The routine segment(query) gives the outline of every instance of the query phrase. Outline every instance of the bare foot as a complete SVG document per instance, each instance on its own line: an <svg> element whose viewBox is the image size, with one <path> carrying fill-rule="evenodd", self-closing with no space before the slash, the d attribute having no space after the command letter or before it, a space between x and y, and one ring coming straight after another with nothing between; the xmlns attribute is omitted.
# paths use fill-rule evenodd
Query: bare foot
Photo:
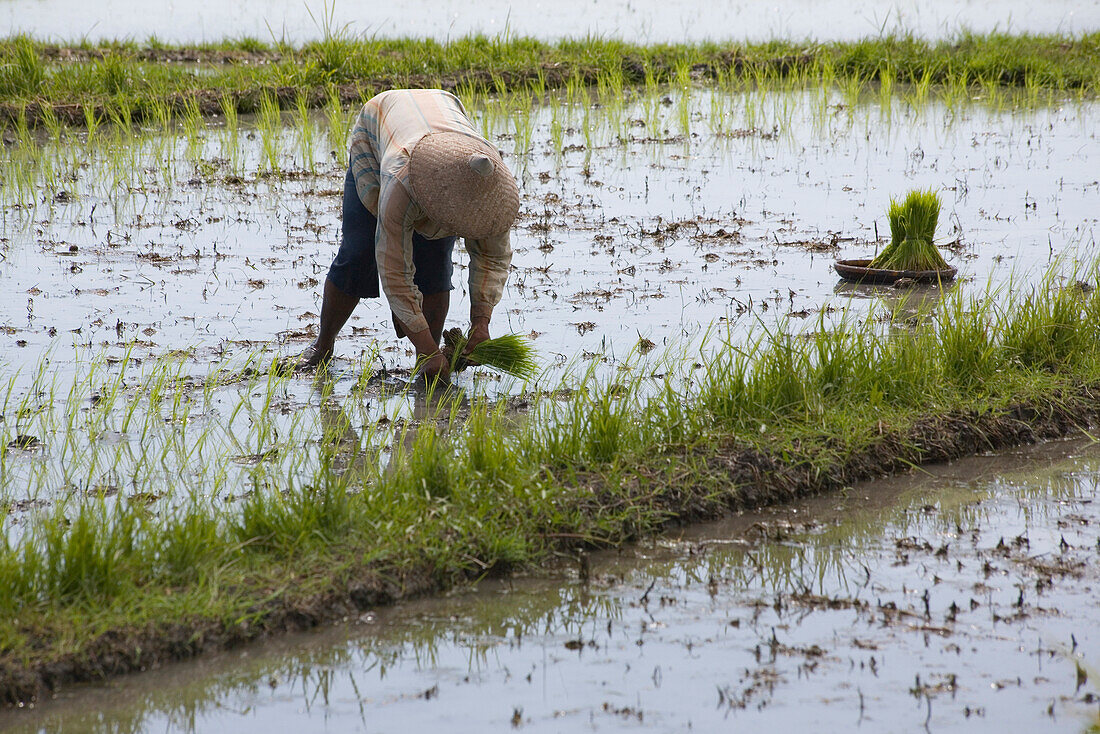
<svg viewBox="0 0 1100 734"><path fill-rule="evenodd" d="M321 349L315 344L307 347L299 354L296 360L295 367L296 371L312 370L319 366L323 366L329 362L333 355L333 350L331 347L327 349Z"/></svg>

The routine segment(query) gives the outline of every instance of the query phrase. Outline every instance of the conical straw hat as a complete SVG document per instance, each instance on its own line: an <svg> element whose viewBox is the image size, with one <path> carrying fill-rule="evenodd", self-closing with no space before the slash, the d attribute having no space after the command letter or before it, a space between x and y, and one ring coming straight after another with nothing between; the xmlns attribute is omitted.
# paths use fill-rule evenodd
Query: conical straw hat
<svg viewBox="0 0 1100 734"><path fill-rule="evenodd" d="M484 141L461 133L444 132L427 134L414 147L409 160L409 180L412 195L429 219L465 238L479 239L504 233L512 226L519 208L518 185L495 148Z"/></svg>

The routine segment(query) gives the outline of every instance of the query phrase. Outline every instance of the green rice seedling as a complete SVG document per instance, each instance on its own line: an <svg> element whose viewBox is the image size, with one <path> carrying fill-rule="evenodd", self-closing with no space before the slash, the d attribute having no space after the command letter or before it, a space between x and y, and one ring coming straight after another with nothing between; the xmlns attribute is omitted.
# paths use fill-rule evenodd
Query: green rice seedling
<svg viewBox="0 0 1100 734"><path fill-rule="evenodd" d="M624 98L625 79L621 65L617 64L598 76L597 81L601 101L611 105L620 105Z"/></svg>
<svg viewBox="0 0 1100 734"><path fill-rule="evenodd" d="M708 119L708 124L713 135L721 137L726 132L725 125L725 118L724 99L726 95L721 95L712 91L709 98L710 108Z"/></svg>
<svg viewBox="0 0 1100 734"><path fill-rule="evenodd" d="M205 129L205 123L197 99L193 96L188 96L183 99L183 117L182 124L187 143L188 158L193 161L201 160L202 154L203 133Z"/></svg>
<svg viewBox="0 0 1100 734"><path fill-rule="evenodd" d="M534 349L527 339L519 335L509 334L486 340L476 345L469 355L462 354L469 337L456 328L444 332L445 353L450 355L452 372L459 372L472 365L482 365L527 381L539 373L539 368Z"/></svg>
<svg viewBox="0 0 1100 734"><path fill-rule="evenodd" d="M302 168L311 172L316 172L315 147L315 127L310 114L310 105L308 97L300 92L295 98L295 119L299 150L302 160Z"/></svg>
<svg viewBox="0 0 1100 734"><path fill-rule="evenodd" d="M947 264L933 242L941 205L939 195L933 190L912 190L902 202L892 198L888 211L891 235L891 241L871 262L870 267L891 270L906 270L929 271L946 269Z"/></svg>
<svg viewBox="0 0 1100 734"><path fill-rule="evenodd" d="M566 81L566 106L573 107L586 101L582 98L587 96L585 89L586 87L585 82L578 69L574 69Z"/></svg>
<svg viewBox="0 0 1100 734"><path fill-rule="evenodd" d="M1004 108L1004 92L1001 86L998 74L982 74L978 79L978 85L980 89L979 97L983 100L988 108L998 111Z"/></svg>
<svg viewBox="0 0 1100 734"><path fill-rule="evenodd" d="M585 414L585 408L582 400L571 400L563 404L545 401L536 404L536 411L523 425L524 430L517 432L514 443L516 453L526 466L546 466L569 471L575 470L575 465L583 456L583 443L581 433L573 427L580 426ZM586 372L579 377L575 386L578 393L587 388L594 378L593 366L590 365Z"/></svg>
<svg viewBox="0 0 1100 734"><path fill-rule="evenodd" d="M1025 75L1026 109L1036 109L1040 104L1040 94L1044 87L1035 73L1029 73Z"/></svg>
<svg viewBox="0 0 1100 734"><path fill-rule="evenodd" d="M648 61L644 64L644 95L647 97L654 97L658 94L659 88L657 73L652 63Z"/></svg>
<svg viewBox="0 0 1100 734"><path fill-rule="evenodd" d="M858 70L853 73L848 74L841 78L841 90L844 100L845 108L849 116L860 106L865 86L865 80Z"/></svg>
<svg viewBox="0 0 1100 734"><path fill-rule="evenodd" d="M472 78L464 78L457 82L453 92L464 104L468 110L475 108L482 103L482 96L479 85Z"/></svg>
<svg viewBox="0 0 1100 734"><path fill-rule="evenodd" d="M659 91L656 87L652 93L647 89L643 101L645 129L648 136L652 138L660 138L663 124L661 98Z"/></svg>
<svg viewBox="0 0 1100 734"><path fill-rule="evenodd" d="M273 94L265 91L261 96L258 123L261 135L263 158L268 170L276 173L280 171L279 154L280 156L279 136L281 125L281 114L278 102Z"/></svg>
<svg viewBox="0 0 1100 734"><path fill-rule="evenodd" d="M778 419L790 417L800 412L809 411L814 408L813 392L807 389L805 353L801 346L801 340L787 332L768 333L768 348L758 353L752 374L746 386L747 396L753 405Z"/></svg>
<svg viewBox="0 0 1100 734"><path fill-rule="evenodd" d="M690 141L691 135L691 90L690 86L686 86L681 89L677 102L678 115L680 132L684 137L685 141Z"/></svg>
<svg viewBox="0 0 1100 734"><path fill-rule="evenodd" d="M864 356L860 354L862 342L858 336L863 332L852 328L847 313L838 323L830 329L821 316L809 339L809 347L807 377L813 391L819 394L826 401L835 401L854 398L859 391L857 362L851 358L855 355Z"/></svg>
<svg viewBox="0 0 1100 734"><path fill-rule="evenodd" d="M896 95L897 75L897 71L892 63L888 62L878 70L879 94L879 102L880 114L885 120L889 121L892 116L894 99Z"/></svg>
<svg viewBox="0 0 1100 734"><path fill-rule="evenodd" d="M956 110L969 102L970 84L969 73L967 69L963 69L958 73L949 75L943 93L943 98L945 103L950 110Z"/></svg>
<svg viewBox="0 0 1100 734"><path fill-rule="evenodd" d="M564 146L564 127L559 116L559 105L552 103L551 108L550 137L555 158L559 165Z"/></svg>
<svg viewBox="0 0 1100 734"><path fill-rule="evenodd" d="M594 389L578 402L583 403L585 416L580 426L584 457L591 461L602 463L612 462L622 458L625 450L640 445L634 437L639 426L634 419L637 412L633 401L627 398L631 391L617 382Z"/></svg>
<svg viewBox="0 0 1100 734"><path fill-rule="evenodd" d="M535 99L541 102L545 101L547 90L547 82L545 70L541 66L536 69L536 73L528 82L529 91L533 94Z"/></svg>
<svg viewBox="0 0 1100 734"><path fill-rule="evenodd" d="M227 94L220 96L219 103L224 122L221 138L221 145L222 157L229 162L228 167L231 173L239 175L242 169L241 156L241 151L239 143L240 125L239 116L235 100Z"/></svg>
<svg viewBox="0 0 1100 734"><path fill-rule="evenodd" d="M423 423L413 436L409 436L410 427L406 425L400 437L399 447L391 464L401 470L389 473L383 478L384 491L412 494L428 500L450 498L456 486L455 456L449 442L433 421Z"/></svg>
<svg viewBox="0 0 1100 734"><path fill-rule="evenodd" d="M699 417L690 407L689 396L685 395L681 386L684 382L683 377L670 370L663 378L655 400L651 405L652 409L646 411L640 424L647 435L652 436L661 450L684 444L700 433ZM666 357L671 365L673 360Z"/></svg>
<svg viewBox="0 0 1100 734"><path fill-rule="evenodd" d="M126 140L132 140L134 136L132 108L125 104L108 105L107 110L108 118L114 129L116 136Z"/></svg>
<svg viewBox="0 0 1100 734"><path fill-rule="evenodd" d="M339 158L346 153L350 125L336 89L330 89L324 112L327 124L326 131L330 150Z"/></svg>
<svg viewBox="0 0 1100 734"><path fill-rule="evenodd" d="M56 145L60 144L64 136L64 127L59 120L52 106L46 106L41 109L40 116L40 123L42 127L46 132L46 140Z"/></svg>
<svg viewBox="0 0 1100 734"><path fill-rule="evenodd" d="M682 57L676 60L674 66L674 76L676 84L681 90L685 90L691 87L692 83L692 62L690 58Z"/></svg>
<svg viewBox="0 0 1100 734"><path fill-rule="evenodd" d="M496 118L498 112L497 107L493 100L486 99L481 102L480 112L478 119L481 134L487 139L492 139L494 133Z"/></svg>
<svg viewBox="0 0 1100 734"><path fill-rule="evenodd" d="M97 136L97 132L102 121L102 117L93 104L85 104L82 108L85 127L85 135L84 137L86 145L90 147L94 144Z"/></svg>
<svg viewBox="0 0 1100 734"><path fill-rule="evenodd" d="M516 154L521 160L521 166L525 167L527 153L530 148L533 130L532 97L523 90L512 95L511 111L509 116L511 120Z"/></svg>
<svg viewBox="0 0 1100 734"><path fill-rule="evenodd" d="M593 134L595 126L590 117L591 109L590 105L584 105L581 123L582 131L584 136L585 156L585 161L584 170L588 172L590 159L594 145Z"/></svg>
<svg viewBox="0 0 1100 734"><path fill-rule="evenodd" d="M711 426L735 430L754 422L746 390L751 364L748 355L759 350L763 341L759 337L742 348L731 348L722 350L708 361L706 374L702 377L698 389L698 405Z"/></svg>
<svg viewBox="0 0 1100 734"><path fill-rule="evenodd" d="M937 339L928 330L916 333L902 332L877 340L877 351L874 357L875 369L865 378L868 385L867 404L876 407L888 406L898 408L923 404L935 406L942 398L944 389L938 363L940 353Z"/></svg>
<svg viewBox="0 0 1100 734"><path fill-rule="evenodd" d="M219 99L219 105L224 122L224 129L235 141L236 137L239 133L239 116L236 102L229 94L222 94Z"/></svg>
<svg viewBox="0 0 1100 734"><path fill-rule="evenodd" d="M491 487L506 485L515 468L516 456L510 449L507 433L497 428L505 420L503 401L492 407L480 399L471 410L464 433L461 458L463 463L463 470L474 473L478 486Z"/></svg>
<svg viewBox="0 0 1100 734"><path fill-rule="evenodd" d="M748 130L756 129L759 121L759 101L760 97L754 89L749 89L744 94L743 112L742 121L742 127Z"/></svg>

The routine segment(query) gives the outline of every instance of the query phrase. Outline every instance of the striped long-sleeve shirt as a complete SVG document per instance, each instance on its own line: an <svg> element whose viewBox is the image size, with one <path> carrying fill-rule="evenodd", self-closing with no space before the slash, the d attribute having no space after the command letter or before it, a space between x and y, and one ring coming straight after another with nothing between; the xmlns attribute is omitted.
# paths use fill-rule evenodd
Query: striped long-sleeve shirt
<svg viewBox="0 0 1100 734"><path fill-rule="evenodd" d="M457 234L428 219L411 194L408 175L409 157L417 143L428 133L445 132L459 133L484 140L473 126L460 101L453 95L441 90L390 90L373 97L364 105L353 127L350 149L350 164L359 197L368 210L377 217L376 254L381 285L393 311L411 333L428 328L422 312L422 295L413 282L413 230L430 239ZM472 317L488 316L501 299L512 256L509 232L478 240L464 239L470 258L469 285Z"/></svg>

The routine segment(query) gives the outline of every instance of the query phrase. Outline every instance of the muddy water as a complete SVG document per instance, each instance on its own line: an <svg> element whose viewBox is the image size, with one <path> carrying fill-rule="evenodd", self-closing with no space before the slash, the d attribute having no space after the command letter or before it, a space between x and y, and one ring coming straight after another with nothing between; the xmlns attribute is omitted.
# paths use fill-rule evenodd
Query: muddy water
<svg viewBox="0 0 1100 734"><path fill-rule="evenodd" d="M257 7L203 0L150 4L127 0L102 0L93 4L69 0L7 0L0 9L0 29L54 39L145 39L154 35L164 42L217 41L244 36L301 42L322 37L326 17L332 30L371 36L446 38L478 33L494 36L503 33L544 38L574 37L589 34L652 42L786 38L857 38L897 30L938 38L966 28L973 31L1084 32L1100 27L1100 5L1094 0L1043 3L923 0L888 2L881 0L782 0L764 3L747 1L703 4L682 0L618 0L596 3L579 0L539 1L520 4L496 0L471 5L453 0L403 2L399 9L371 5L368 12L355 3L290 0L265 0L259 13Z"/></svg>
<svg viewBox="0 0 1100 734"><path fill-rule="evenodd" d="M973 92L978 99L887 99L833 91L750 93L689 87L647 93L567 98L525 108L520 100L471 105L479 124L502 149L521 181L523 205L513 240L515 268L493 327L530 336L548 372L540 388L553 390L592 369L600 379L638 379L665 369L631 362L641 345L653 345L648 361L697 349L717 333L736 342L763 324L807 328L905 299L935 299L941 292L847 287L832 270L833 259L869 255L887 228L884 212L890 197L917 185L935 187L945 196L939 236L960 273L955 289L1030 288L1048 265L1094 254L1100 146L1095 130L1096 102L1064 100L1046 104ZM99 487L142 495L165 493L146 456L183 456L163 469L175 489L178 476L196 477L182 494L231 499L232 489L257 471L250 458L270 455L252 420L269 393L250 381L209 392L184 387L181 401L188 409L142 420L147 391L134 365L104 431L70 431L68 415L86 416L97 397L69 389L86 379L89 362L107 360L101 374L118 375L114 361L128 354L147 363L179 351L185 373L201 377L256 352L294 354L314 338L322 284L338 240L341 169L330 152L343 144L319 128L307 135L291 119L275 136L246 125L232 132L217 124L189 135L152 132L113 148L109 131L94 146L71 140L42 146L42 178L29 193L0 189L6 241L0 242L0 311L0 378L9 417L22 401L40 402L53 418L0 424L0 445L32 434L42 446L0 456L0 500L22 508ZM380 419L416 418L425 412L399 374L357 393L364 362L406 374L413 360L408 345L393 338L385 305L376 301L360 305L339 341L334 383L297 377L278 387L270 417L282 442L271 475L284 477L323 425L334 400L356 417L361 436ZM480 370L456 380L463 390L508 396L523 388ZM191 448L214 429L225 472L212 477L193 461ZM451 324L463 325L468 307L465 255L458 251ZM116 416L139 402L137 431ZM75 440L79 462L64 453ZM273 173L265 145L279 164Z"/></svg>
<svg viewBox="0 0 1100 734"><path fill-rule="evenodd" d="M911 476L862 484L845 492L685 530L660 540L585 559L563 559L556 570L372 612L335 627L116 680L105 686L70 688L32 708L0 713L0 728L7 732L146 731L379 731L595 730L708 731L752 729L835 731L1080 731L1098 715L1100 640L1095 623L1100 581L1100 448L1088 441L1069 441L927 468Z"/></svg>
<svg viewBox="0 0 1100 734"><path fill-rule="evenodd" d="M916 110L905 103L851 105L835 93L740 95L711 89L635 99L617 106L560 101L524 112L479 110L480 121L523 180L523 211L514 235L515 271L494 321L498 328L530 334L548 364L606 359L611 368L643 338L674 349L719 320L739 330L786 315L809 321L823 309L852 305L848 290L837 299L833 259L872 254L887 229L884 213L890 197L915 186L935 186L945 197L939 236L970 288L1004 284L1015 275L1024 283L1059 255L1071 259L1094 248L1098 184L1093 163L1100 155L1093 102L1066 102L1029 111L970 104L929 101ZM327 140L315 145L319 163L285 149L281 175L255 177L260 143L241 133L242 176L228 167L222 134L215 127L162 178L155 175L165 142L136 145L131 177L112 184L118 161L108 157L86 170L74 163L75 181L55 181L36 193L36 202L8 211L0 287L18 296L0 301L0 359L11 367L36 364L48 352L55 371L73 359L73 345L117 357L131 344L137 357L190 347L204 365L226 354L270 346L292 352L310 341L316 327L320 289L339 237L339 191L344 170L332 164ZM379 346L389 366L409 365L409 350L392 338L383 303L363 302L345 331L338 353L353 357ZM452 310L457 324L467 308L465 256L459 251ZM856 306L898 298L896 291L857 291Z"/></svg>

